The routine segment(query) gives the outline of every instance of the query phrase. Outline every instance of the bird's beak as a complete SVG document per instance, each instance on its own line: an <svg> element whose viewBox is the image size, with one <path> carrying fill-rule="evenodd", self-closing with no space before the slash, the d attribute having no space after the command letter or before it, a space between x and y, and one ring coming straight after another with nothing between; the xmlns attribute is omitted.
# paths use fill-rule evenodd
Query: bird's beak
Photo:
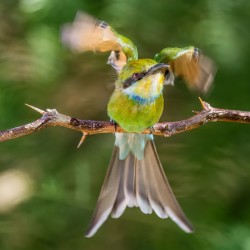
<svg viewBox="0 0 250 250"><path fill-rule="evenodd" d="M147 75L150 74L154 74L156 71L164 69L167 70L171 67L167 64L163 63L158 63L160 64L157 64L153 66L147 71Z"/></svg>

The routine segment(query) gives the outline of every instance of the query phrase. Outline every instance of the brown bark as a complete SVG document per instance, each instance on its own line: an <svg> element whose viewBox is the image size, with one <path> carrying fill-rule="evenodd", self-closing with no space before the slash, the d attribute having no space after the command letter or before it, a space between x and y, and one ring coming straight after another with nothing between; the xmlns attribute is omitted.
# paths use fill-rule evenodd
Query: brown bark
<svg viewBox="0 0 250 250"><path fill-rule="evenodd" d="M0 132L0 142L6 141L8 140L27 135L52 126L59 126L64 127L82 132L83 136L79 144L79 147L87 135L105 133L126 132L119 126L107 121L102 121L82 120L61 114L54 109L48 109L44 111L29 105L28 106L43 115L37 120L27 124ZM246 123L250 124L250 112L241 111L237 110L233 110L214 108L200 99L202 110L191 117L184 120L172 122L164 122L155 124L152 129L147 129L141 133L147 134L151 133L157 135L169 137L179 133L185 132L199 127L209 122L227 122Z"/></svg>

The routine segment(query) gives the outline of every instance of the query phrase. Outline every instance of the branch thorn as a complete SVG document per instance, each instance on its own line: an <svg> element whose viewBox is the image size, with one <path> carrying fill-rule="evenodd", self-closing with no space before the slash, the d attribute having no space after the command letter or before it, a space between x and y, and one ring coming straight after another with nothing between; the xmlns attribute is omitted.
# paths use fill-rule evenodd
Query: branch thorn
<svg viewBox="0 0 250 250"><path fill-rule="evenodd" d="M81 148L80 147L85 140L87 136L87 135L88 134L83 132L83 134L77 147L77 148Z"/></svg>
<svg viewBox="0 0 250 250"><path fill-rule="evenodd" d="M46 112L42 110L31 105L27 104L25 104L26 106L34 110L43 115L43 114Z"/></svg>
<svg viewBox="0 0 250 250"><path fill-rule="evenodd" d="M203 110L207 110L208 109L207 104L207 103L203 101L200 97L198 97Z"/></svg>

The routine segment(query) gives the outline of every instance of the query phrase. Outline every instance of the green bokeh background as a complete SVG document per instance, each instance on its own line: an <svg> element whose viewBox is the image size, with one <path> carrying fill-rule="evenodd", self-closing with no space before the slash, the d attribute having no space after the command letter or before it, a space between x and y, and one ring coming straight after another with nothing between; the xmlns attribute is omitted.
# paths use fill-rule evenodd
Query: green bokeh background
<svg viewBox="0 0 250 250"><path fill-rule="evenodd" d="M162 220L153 215L144 215L137 209L127 209L119 220L109 219L98 232L95 237L90 239L84 238L84 233L91 218L110 158L114 139L114 135L96 135L88 137L80 149L76 149L81 134L59 127L46 129L34 134L0 144L0 186L2 175L18 171L29 177L30 196L15 206L4 210L0 208L0 250L109 249L233 249L250 250L250 126L245 124L213 123L192 131L169 138L156 138L156 145L166 173L177 198L196 229L195 233L190 235L183 232L170 220ZM108 54L74 54L62 47L60 40L60 29L63 23L72 21L77 10L83 10L109 23L121 33L129 37L137 44L140 57L151 57L164 47L194 45L200 48L217 62L218 70L213 91L205 100L217 107L244 110L250 110L250 85L249 81L250 45L250 0L196 0L186 1L160 0L156 1L142 0L102 0L98 1L88 0L0 0L0 130L8 129L37 119L40 115L25 107L25 102L43 109L55 108L60 112L82 119L107 120L106 105L114 87L115 73L106 63ZM192 110L200 110L196 93L190 93L182 82L178 81L174 87L167 86L165 90L165 110L161 121L172 121L186 118L192 115Z"/></svg>

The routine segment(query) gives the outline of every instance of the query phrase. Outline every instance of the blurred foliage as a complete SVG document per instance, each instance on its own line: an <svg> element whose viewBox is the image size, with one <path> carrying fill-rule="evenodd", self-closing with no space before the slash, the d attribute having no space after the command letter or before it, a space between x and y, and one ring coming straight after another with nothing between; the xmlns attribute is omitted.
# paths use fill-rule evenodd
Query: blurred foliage
<svg viewBox="0 0 250 250"><path fill-rule="evenodd" d="M20 197L10 206L0 210L0 250L99 249L199 249L239 249L246 250L250 249L250 198L249 194L250 184L250 125L216 123L207 125L197 130L170 138L155 138L160 157L172 187L184 210L196 228L196 233L189 235L185 234L171 220L161 220L154 215L144 215L137 209L128 209L119 220L109 219L94 238L88 239L82 237L91 217L104 177L108 165L114 139L112 135L97 135L88 137L80 149L76 149L81 134L62 128L50 128L29 136L0 144L0 183L7 175L19 180L18 185L7 181L6 194L19 190ZM63 113L83 119L107 120L106 105L113 90L115 74L106 63L107 55L89 53L77 55L62 47L60 40L60 28L63 23L72 21L77 10L82 10L108 22L121 33L128 36L137 44L141 57L151 57L163 47L194 45L202 49L216 61L218 70L213 91L205 100L217 107L244 110L250 110L249 101L250 86L249 82L250 44L249 14L250 2L246 0L197 0L185 1L161 0L157 1L143 0L102 0L98 1L82 0L0 0L0 126L1 130L24 124L35 119L39 116L22 104L28 103L41 108L55 108ZM190 93L182 83L178 82L174 87L166 87L165 100L166 105L162 120L169 121L187 118L192 115L191 111L200 109L196 94Z"/></svg>

